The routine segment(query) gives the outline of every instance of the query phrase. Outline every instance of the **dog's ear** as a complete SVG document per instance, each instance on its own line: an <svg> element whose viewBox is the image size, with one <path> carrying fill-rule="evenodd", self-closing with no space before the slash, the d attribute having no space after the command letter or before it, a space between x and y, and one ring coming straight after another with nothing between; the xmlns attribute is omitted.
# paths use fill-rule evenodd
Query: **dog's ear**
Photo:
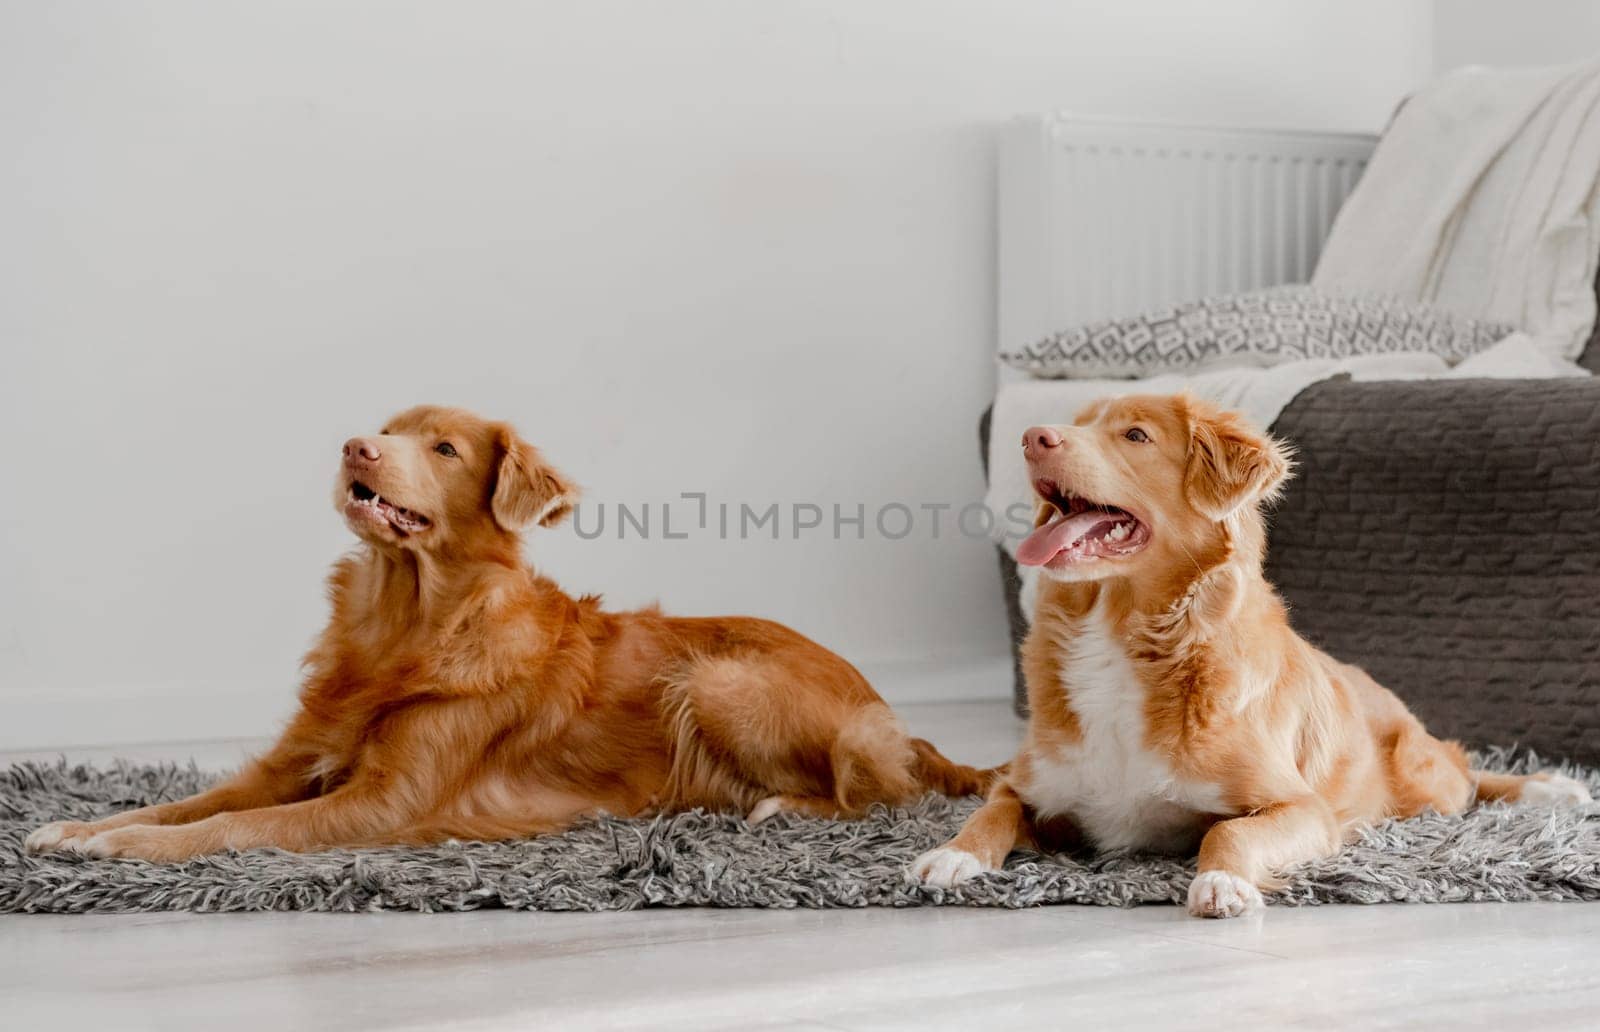
<svg viewBox="0 0 1600 1032"><path fill-rule="evenodd" d="M1254 428L1237 413L1220 411L1185 397L1191 434L1183 489L1194 510L1219 523L1245 506L1271 498L1290 474L1292 466L1288 448Z"/></svg>
<svg viewBox="0 0 1600 1032"><path fill-rule="evenodd" d="M508 427L499 427L496 436L496 443L500 456L491 498L491 511L496 522L507 530L520 531L535 523L545 527L553 526L572 513L578 494L577 489L563 476L546 464L536 449L522 440Z"/></svg>

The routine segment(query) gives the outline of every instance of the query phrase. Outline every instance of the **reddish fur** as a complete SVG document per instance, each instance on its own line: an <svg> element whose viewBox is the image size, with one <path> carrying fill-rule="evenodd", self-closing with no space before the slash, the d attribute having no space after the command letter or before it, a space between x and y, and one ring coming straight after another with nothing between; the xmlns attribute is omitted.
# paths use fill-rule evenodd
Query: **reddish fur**
<svg viewBox="0 0 1600 1032"><path fill-rule="evenodd" d="M1433 739L1397 698L1360 670L1329 658L1292 632L1284 604L1261 574L1266 532L1259 506L1276 492L1291 468L1287 451L1240 419L1187 396L1126 398L1092 405L1071 428L1057 428L1066 444L1033 461L1032 476L1049 478L1087 497L1132 509L1154 527L1151 542L1142 552L1074 571L1043 581L1033 627L1022 652L1032 714L1026 740L1008 775L995 783L988 799L951 843L992 869L1014 847L1076 838L1070 813L1038 814L1028 802L1047 760L1079 747L1084 733L1061 678L1063 641L1071 641L1083 616L1098 606L1143 685L1144 748L1164 760L1179 779L1219 787L1226 813L1197 814L1200 871L1227 871L1267 888L1280 868L1336 851L1350 827L1388 817L1409 817L1428 808L1454 814L1476 800L1517 800L1531 778L1471 771L1460 745ZM1125 435L1133 425L1149 430L1151 443L1130 443ZM1051 514L1042 502L1039 524Z"/></svg>
<svg viewBox="0 0 1600 1032"><path fill-rule="evenodd" d="M333 616L309 655L300 708L277 745L216 788L190 799L123 813L92 824L60 824L61 845L100 854L170 860L218 850L270 846L290 849L515 837L559 830L586 813L633 815L695 807L744 811L772 796L778 808L819 815L857 815L874 802L905 803L930 790L959 794L984 791L991 775L952 763L925 742L909 738L887 706L851 664L786 627L754 618L671 618L655 610L607 613L594 598L575 599L522 565L520 531L530 521L553 523L572 509L574 489L508 427L455 410L420 407L397 416L379 438L384 464L359 478L383 497L431 518L428 529L408 535L350 517L365 546L336 564L328 581ZM354 475L346 470L335 491L341 507ZM460 452L454 459L433 451L445 439Z"/></svg>

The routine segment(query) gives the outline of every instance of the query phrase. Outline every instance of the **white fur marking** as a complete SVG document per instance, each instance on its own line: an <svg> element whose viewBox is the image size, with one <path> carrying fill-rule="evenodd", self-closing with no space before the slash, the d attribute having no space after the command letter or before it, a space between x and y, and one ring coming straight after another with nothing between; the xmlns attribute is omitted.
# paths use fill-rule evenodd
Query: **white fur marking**
<svg viewBox="0 0 1600 1032"><path fill-rule="evenodd" d="M78 845L77 850L87 857L101 859L112 857L115 853L110 837L115 834L115 830L97 834Z"/></svg>
<svg viewBox="0 0 1600 1032"><path fill-rule="evenodd" d="M926 852L913 861L907 872L907 879L942 889L948 889L968 881L985 872L987 868L978 857L963 850L947 846L942 846Z"/></svg>
<svg viewBox="0 0 1600 1032"><path fill-rule="evenodd" d="M70 822L58 821L40 827L26 837L24 845L27 852L40 853L60 848L67 835L67 827Z"/></svg>
<svg viewBox="0 0 1600 1032"><path fill-rule="evenodd" d="M781 812L782 808L781 796L772 796L759 801L746 818L747 823L753 826L761 823Z"/></svg>
<svg viewBox="0 0 1600 1032"><path fill-rule="evenodd" d="M334 778L345 769L345 764L342 758L334 753L325 752L318 755L310 765L307 771L307 779L311 782L327 782Z"/></svg>
<svg viewBox="0 0 1600 1032"><path fill-rule="evenodd" d="M569 496L565 494L558 494L543 506L530 522L532 524L538 524L561 506L569 503Z"/></svg>
<svg viewBox="0 0 1600 1032"><path fill-rule="evenodd" d="M1199 873L1191 884L1188 894L1188 911L1194 917L1229 918L1263 907L1264 902L1258 888L1243 878L1223 869Z"/></svg>
<svg viewBox="0 0 1600 1032"><path fill-rule="evenodd" d="M1096 845L1102 848L1143 848L1179 853L1193 850L1203 829L1205 814L1229 814L1218 785L1179 779L1165 759L1146 748L1144 709L1147 692L1121 642L1114 640L1097 606L1052 644L1061 651L1061 683L1079 723L1082 739L1053 756L1041 751L1036 753L1031 783L1015 787L1027 802L1045 815L1069 814Z"/></svg>
<svg viewBox="0 0 1600 1032"><path fill-rule="evenodd" d="M1525 805L1546 807L1581 806L1592 803L1592 798L1586 786L1572 778L1561 775L1551 775L1546 779L1524 781L1518 802Z"/></svg>

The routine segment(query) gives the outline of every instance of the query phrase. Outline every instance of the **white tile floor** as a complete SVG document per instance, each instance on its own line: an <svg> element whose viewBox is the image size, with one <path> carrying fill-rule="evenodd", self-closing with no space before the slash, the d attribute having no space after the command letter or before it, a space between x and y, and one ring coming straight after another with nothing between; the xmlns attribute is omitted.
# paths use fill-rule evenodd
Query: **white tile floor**
<svg viewBox="0 0 1600 1032"><path fill-rule="evenodd" d="M1060 907L1018 912L935 909L848 912L668 911L600 915L487 912L460 914L0 917L0 1028L218 1029L529 1028L802 1029L1049 1027L1101 1028L1482 1028L1593 1029L1600 1023L1600 907L1575 904L1274 908L1256 918L1221 923L1192 920L1173 907L1132 910ZM1002 705L907 707L907 722L961 760L990 763L1006 756L1018 729ZM202 743L113 750L137 758L194 756L211 767L233 762L250 743Z"/></svg>

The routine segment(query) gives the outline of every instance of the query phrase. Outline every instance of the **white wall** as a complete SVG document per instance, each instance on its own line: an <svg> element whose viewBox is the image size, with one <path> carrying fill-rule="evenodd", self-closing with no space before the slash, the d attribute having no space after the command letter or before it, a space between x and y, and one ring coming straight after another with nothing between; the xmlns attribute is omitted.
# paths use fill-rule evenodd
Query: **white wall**
<svg viewBox="0 0 1600 1032"><path fill-rule="evenodd" d="M1441 72L1469 64L1502 65L1531 65L1560 64L1600 56L1600 2L1587 0L1434 0L1434 68Z"/></svg>
<svg viewBox="0 0 1600 1032"><path fill-rule="evenodd" d="M1211 123L1372 130L1428 69L1431 8L1418 2L874 2L394 3L3 0L0 10L0 438L5 471L0 517L0 746L262 733L290 704L298 657L324 616L319 577L348 540L327 500L340 442L405 404L437 399L513 419L600 502L658 500L696 489L729 501L966 502L981 493L974 425L993 385L993 126L1012 114L1057 106L1098 114ZM899 699L939 690L939 670L983 671L971 690L1003 694L1006 635L991 549L965 539L582 542L568 529L536 537L531 555L569 585L630 605L659 597L680 613L753 612L783 619L879 673Z"/></svg>

